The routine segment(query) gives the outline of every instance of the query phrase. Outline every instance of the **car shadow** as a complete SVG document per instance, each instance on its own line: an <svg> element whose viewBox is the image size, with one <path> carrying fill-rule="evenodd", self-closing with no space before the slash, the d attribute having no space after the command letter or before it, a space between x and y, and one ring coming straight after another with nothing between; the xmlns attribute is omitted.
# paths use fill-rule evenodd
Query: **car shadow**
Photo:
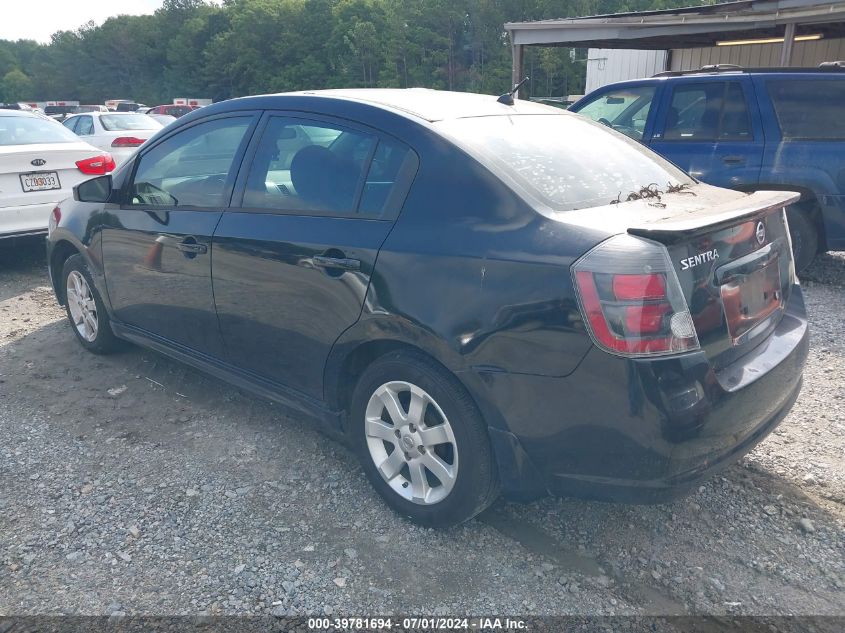
<svg viewBox="0 0 845 633"><path fill-rule="evenodd" d="M841 534L843 515L830 511L831 504L812 495L791 481L746 459L702 483L697 492L673 502L655 505L634 505L565 498L546 498L526 504L500 500L477 519L513 539L531 553L557 564L555 570L572 582L596 586L611 586L649 613L674 614L713 612L734 613L741 602L748 609L764 609L765 597L754 593L764 584L775 585L797 600L793 605L780 605L787 612L842 614L840 581L828 580L828 591L806 590L794 583L795 578L820 575L819 567L795 553L830 549L832 537ZM802 527L802 519L809 519L810 533Z"/></svg>
<svg viewBox="0 0 845 633"><path fill-rule="evenodd" d="M845 283L845 253L841 252L826 252L818 255L813 262L800 276L802 282L811 281L826 284L842 288Z"/></svg>
<svg viewBox="0 0 845 633"><path fill-rule="evenodd" d="M35 267L46 265L45 236L31 236L19 238L7 238L0 241L0 274L11 272L29 272Z"/></svg>

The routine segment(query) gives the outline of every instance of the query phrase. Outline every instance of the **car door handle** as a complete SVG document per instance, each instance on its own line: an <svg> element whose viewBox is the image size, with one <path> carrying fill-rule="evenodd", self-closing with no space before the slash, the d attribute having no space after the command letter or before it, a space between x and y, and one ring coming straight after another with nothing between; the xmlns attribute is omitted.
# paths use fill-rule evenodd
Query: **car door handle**
<svg viewBox="0 0 845 633"><path fill-rule="evenodd" d="M736 165L745 163L745 158L741 156L730 155L732 156L726 156L722 157L722 161L727 165Z"/></svg>
<svg viewBox="0 0 845 633"><path fill-rule="evenodd" d="M361 267L361 261L355 259L321 256L314 256L312 259L313 264L317 267L339 269L353 271L358 271Z"/></svg>
<svg viewBox="0 0 845 633"><path fill-rule="evenodd" d="M194 242L183 241L177 245L178 249L183 252L193 254L203 254L207 253L207 245Z"/></svg>

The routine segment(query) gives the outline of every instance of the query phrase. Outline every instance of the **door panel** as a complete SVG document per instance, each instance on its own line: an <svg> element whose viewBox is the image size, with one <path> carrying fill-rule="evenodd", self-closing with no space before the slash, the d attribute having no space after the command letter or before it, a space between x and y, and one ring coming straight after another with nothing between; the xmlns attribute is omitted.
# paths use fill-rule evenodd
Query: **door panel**
<svg viewBox="0 0 845 633"><path fill-rule="evenodd" d="M764 146L764 140L756 105L750 82L737 80L724 81L720 79L712 81L676 82L665 93L661 116L650 144L652 148L672 161L693 176L709 184L730 188L750 188L758 181Z"/></svg>
<svg viewBox="0 0 845 633"><path fill-rule="evenodd" d="M118 209L109 210L109 224L103 231L103 252L109 297L118 320L211 355L222 356L222 349L213 305L210 272L211 237L222 212L218 210L156 210ZM182 250L182 242L193 243L200 252Z"/></svg>
<svg viewBox="0 0 845 633"><path fill-rule="evenodd" d="M239 368L319 399L323 397L323 370L332 346L341 334L359 318L380 247L390 231L416 169L415 155L405 146L365 130L349 128L348 124L281 116L267 116L260 139L250 150L251 166L242 173L235 199L242 203L224 213L214 236L213 288L218 317L229 361Z"/></svg>
<svg viewBox="0 0 845 633"><path fill-rule="evenodd" d="M321 399L323 368L331 347L343 331L356 322L360 314L378 251L392 226L392 222L361 219L225 212L214 238L214 294L220 325L230 362L269 380L283 384ZM357 262L357 270L331 266L338 260Z"/></svg>
<svg viewBox="0 0 845 633"><path fill-rule="evenodd" d="M223 348L215 311L211 283L212 236L231 194L235 176L256 116L231 116L211 119L178 131L142 154L135 162L134 173L124 189L124 204L109 207L102 238L104 266L109 297L118 320L210 356L223 357Z"/></svg>

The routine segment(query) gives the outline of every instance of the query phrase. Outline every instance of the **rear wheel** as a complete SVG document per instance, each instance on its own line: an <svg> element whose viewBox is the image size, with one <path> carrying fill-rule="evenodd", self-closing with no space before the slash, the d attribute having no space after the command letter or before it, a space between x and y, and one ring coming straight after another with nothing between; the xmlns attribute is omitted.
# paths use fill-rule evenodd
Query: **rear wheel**
<svg viewBox="0 0 845 633"><path fill-rule="evenodd" d="M486 508L498 494L491 449L485 425L475 405L458 381L441 367L420 353L396 351L376 360L362 375L353 395L350 430L352 443L371 483L393 509L419 523L430 527L446 527L468 520Z"/></svg>
<svg viewBox="0 0 845 633"><path fill-rule="evenodd" d="M818 230L811 213L811 207L805 204L791 206L787 211L787 214L796 272L801 273L812 263L818 251L819 242Z"/></svg>
<svg viewBox="0 0 845 633"><path fill-rule="evenodd" d="M76 336L82 345L91 352L102 354L113 352L120 347L120 343L111 330L110 321L102 300L94 284L89 270L83 257L77 253L66 260L63 267L63 286L65 290L65 304L67 315Z"/></svg>

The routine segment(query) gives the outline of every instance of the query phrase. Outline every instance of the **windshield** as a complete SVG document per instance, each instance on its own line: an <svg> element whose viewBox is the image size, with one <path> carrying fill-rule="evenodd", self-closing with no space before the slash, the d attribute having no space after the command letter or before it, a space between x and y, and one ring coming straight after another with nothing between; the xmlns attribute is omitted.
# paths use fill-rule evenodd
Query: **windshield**
<svg viewBox="0 0 845 633"><path fill-rule="evenodd" d="M105 130L110 131L143 130L155 130L161 128L161 124L145 114L112 114L110 115L104 115L100 117L101 124Z"/></svg>
<svg viewBox="0 0 845 633"><path fill-rule="evenodd" d="M435 124L440 131L531 198L555 210L563 211L604 205L619 199L624 201L628 194L653 184L662 190L668 186L694 182L687 174L638 143L601 125L573 115L525 115L466 118L442 121Z"/></svg>
<svg viewBox="0 0 845 633"><path fill-rule="evenodd" d="M648 117L656 90L656 85L615 88L601 94L578 108L577 113L608 126L636 140L642 139Z"/></svg>
<svg viewBox="0 0 845 633"><path fill-rule="evenodd" d="M0 116L0 146L23 145L49 143L58 143L81 142L77 136L59 123L35 116L23 115L21 116Z"/></svg>

